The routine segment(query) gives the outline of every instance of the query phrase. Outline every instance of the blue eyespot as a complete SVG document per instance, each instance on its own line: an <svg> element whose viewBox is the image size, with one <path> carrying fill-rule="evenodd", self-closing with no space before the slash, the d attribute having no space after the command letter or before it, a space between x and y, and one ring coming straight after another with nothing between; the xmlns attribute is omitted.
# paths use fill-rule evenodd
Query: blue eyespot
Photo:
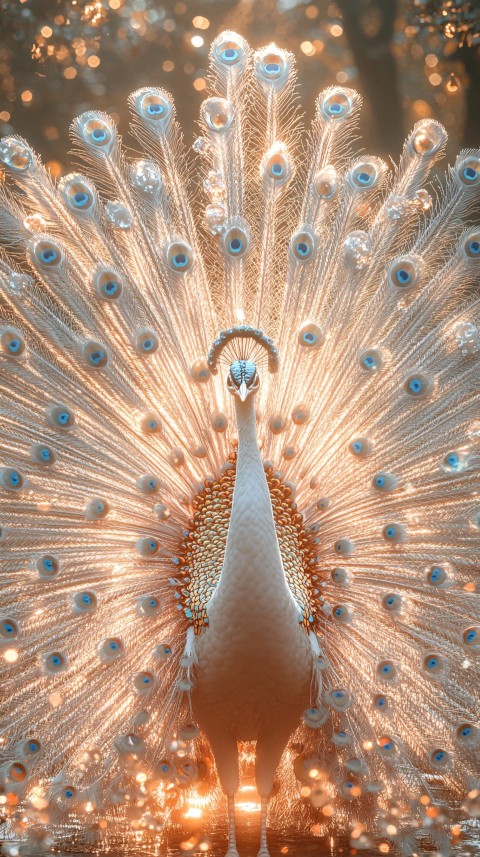
<svg viewBox="0 0 480 857"><path fill-rule="evenodd" d="M29 750L33 753L34 753L38 752L39 748L39 744L37 742L33 741L29 743Z"/></svg>
<svg viewBox="0 0 480 857"><path fill-rule="evenodd" d="M42 250L40 254L41 261L42 261L46 264L52 264L57 258L57 253L51 248L47 248Z"/></svg>
<svg viewBox="0 0 480 857"><path fill-rule="evenodd" d="M227 48L222 51L220 55L222 59L226 62L235 62L239 57L239 51L233 48Z"/></svg>
<svg viewBox="0 0 480 857"><path fill-rule="evenodd" d="M12 354L16 354L20 351L22 343L20 339L16 338L14 338L9 341L8 345L8 349Z"/></svg>
<svg viewBox="0 0 480 857"><path fill-rule="evenodd" d="M185 268L188 264L189 260L187 255L183 253L177 253L172 259L173 264L176 268L181 269Z"/></svg>
<svg viewBox="0 0 480 857"><path fill-rule="evenodd" d="M384 706L386 701L385 698L386 697L379 697L378 699L377 697L376 703L378 707L382 707Z"/></svg>
<svg viewBox="0 0 480 857"><path fill-rule="evenodd" d="M229 243L229 249L233 254L237 254L241 252L243 245L242 241L237 237L234 237Z"/></svg>
<svg viewBox="0 0 480 857"><path fill-rule="evenodd" d="M57 666L61 665L62 661L59 655L53 655L52 658L52 663L56 666Z"/></svg>
<svg viewBox="0 0 480 857"><path fill-rule="evenodd" d="M376 363L375 359L373 355L367 355L363 358L363 362L366 368L370 369L375 367Z"/></svg>
<svg viewBox="0 0 480 857"><path fill-rule="evenodd" d="M343 611L344 610L340 607L337 607L334 612L335 612L335 616L339 617L342 615Z"/></svg>
<svg viewBox="0 0 480 857"><path fill-rule="evenodd" d="M80 208L85 207L88 203L90 199L89 194L83 191L78 191L74 193L72 198L75 205Z"/></svg>
<svg viewBox="0 0 480 857"><path fill-rule="evenodd" d="M111 641L109 645L109 648L113 651L115 651L119 649L119 644L115 641Z"/></svg>
<svg viewBox="0 0 480 857"><path fill-rule="evenodd" d="M304 242L298 242L296 246L296 250L299 255L304 256L308 255L309 249L308 245Z"/></svg>
<svg viewBox="0 0 480 857"><path fill-rule="evenodd" d="M333 697L337 699L341 699L345 696L344 695L343 691L335 690L333 693Z"/></svg>
<svg viewBox="0 0 480 857"><path fill-rule="evenodd" d="M354 453L358 454L362 452L363 446L361 442L359 441L354 441L352 444L352 449Z"/></svg>
<svg viewBox="0 0 480 857"><path fill-rule="evenodd" d="M476 255L480 254L480 241L476 240L473 240L469 243L468 248L469 250L472 255Z"/></svg>
<svg viewBox="0 0 480 857"><path fill-rule="evenodd" d="M384 487L385 483L385 478L382 476L377 476L375 479L375 483L376 487L380 487L378 488Z"/></svg>
<svg viewBox="0 0 480 857"><path fill-rule="evenodd" d="M439 580L442 571L443 570L437 567L434 567L430 572L430 579L433 583Z"/></svg>
<svg viewBox="0 0 480 857"><path fill-rule="evenodd" d="M153 102L148 105L147 110L148 114L152 116L159 117L164 113L164 107L161 103Z"/></svg>
<svg viewBox="0 0 480 857"><path fill-rule="evenodd" d="M157 427L157 422L154 420L150 420L148 423L148 428L152 431L156 429Z"/></svg>
<svg viewBox="0 0 480 857"><path fill-rule="evenodd" d="M472 629L466 633L465 638L466 642L471 643L477 638L477 635L476 631Z"/></svg>
<svg viewBox="0 0 480 857"><path fill-rule="evenodd" d="M432 669L436 667L438 663L438 660L435 658L431 658L429 659L428 660L427 665L429 669Z"/></svg>
<svg viewBox="0 0 480 857"><path fill-rule="evenodd" d="M341 114L344 110L344 108L341 103L336 102L332 102L327 108L329 113L333 115L337 115Z"/></svg>
<svg viewBox="0 0 480 857"><path fill-rule="evenodd" d="M366 185L371 182L371 177L368 173L364 172L359 172L356 177L358 181L362 184Z"/></svg>
<svg viewBox="0 0 480 857"><path fill-rule="evenodd" d="M94 350L89 356L89 361L95 366L101 365L102 361L104 361L106 356L105 352L101 350Z"/></svg>
<svg viewBox="0 0 480 857"><path fill-rule="evenodd" d="M241 226L233 226L228 229L223 236L222 243L225 253L229 256L236 259L242 258L248 251L250 246L250 240L248 230Z"/></svg>
<svg viewBox="0 0 480 857"><path fill-rule="evenodd" d="M385 533L387 538L391 539L395 537L396 531L395 526L391 525L386 528Z"/></svg>
<svg viewBox="0 0 480 857"><path fill-rule="evenodd" d="M43 447L40 451L40 457L45 461L50 461L52 456L51 451L47 448L49 447Z"/></svg>
<svg viewBox="0 0 480 857"><path fill-rule="evenodd" d="M411 275L405 268L401 268L397 270L395 275L397 280L400 285L404 285L408 283L411 279Z"/></svg>
<svg viewBox="0 0 480 857"><path fill-rule="evenodd" d="M477 178L479 174L477 170L472 167L466 167L463 172L463 174L464 178L468 181L473 181Z"/></svg>
<svg viewBox="0 0 480 857"><path fill-rule="evenodd" d="M272 164L271 170L275 175L280 176L282 175L283 171L283 169L281 164L277 162L277 163Z"/></svg>
<svg viewBox="0 0 480 857"><path fill-rule="evenodd" d="M423 389L423 385L422 381L418 378L411 378L408 383L408 389L411 394L416 395L420 394Z"/></svg>
<svg viewBox="0 0 480 857"><path fill-rule="evenodd" d="M184 273L192 268L194 261L194 254L192 248L185 242L177 241L169 244L165 249L166 259L167 263L171 270L178 273Z"/></svg>
<svg viewBox="0 0 480 857"><path fill-rule="evenodd" d="M159 345L158 336L152 331L141 331L137 336L135 342L137 350L142 354L152 354L157 350Z"/></svg>
<svg viewBox="0 0 480 857"><path fill-rule="evenodd" d="M74 795L74 793L72 790L67 788L64 793L64 794L67 799L71 799Z"/></svg>
<svg viewBox="0 0 480 857"><path fill-rule="evenodd" d="M110 280L105 283L103 288L106 295L110 297L114 297L118 293L119 289L119 284L114 281Z"/></svg>
<svg viewBox="0 0 480 857"><path fill-rule="evenodd" d="M382 673L385 674L389 674L391 671L391 666L388 664L384 664L381 669Z"/></svg>
<svg viewBox="0 0 480 857"><path fill-rule="evenodd" d="M8 480L11 487L16 488L20 487L22 481L22 477L18 471L13 470L9 473Z"/></svg>
<svg viewBox="0 0 480 857"><path fill-rule="evenodd" d="M279 64L274 62L268 62L264 67L266 72L269 74L277 74L280 72L281 68Z"/></svg>
<svg viewBox="0 0 480 857"><path fill-rule="evenodd" d="M468 737L471 733L471 727L464 727L461 731L461 736L464 737Z"/></svg>
<svg viewBox="0 0 480 857"><path fill-rule="evenodd" d="M106 140L108 135L106 130L100 127L95 127L90 133L90 137L96 142L102 142Z"/></svg>
<svg viewBox="0 0 480 857"><path fill-rule="evenodd" d="M307 344L312 345L316 343L317 337L314 333L310 332L305 332L302 336L303 341Z"/></svg>

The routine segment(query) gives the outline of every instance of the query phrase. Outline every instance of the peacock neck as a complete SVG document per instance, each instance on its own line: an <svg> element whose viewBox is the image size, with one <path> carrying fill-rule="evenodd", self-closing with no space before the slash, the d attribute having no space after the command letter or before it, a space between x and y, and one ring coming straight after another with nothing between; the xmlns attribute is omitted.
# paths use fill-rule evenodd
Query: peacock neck
<svg viewBox="0 0 480 857"><path fill-rule="evenodd" d="M235 483L230 521L223 567L217 590L219 599L238 592L239 583L243 591L255 598L263 591L268 591L269 597L274 598L276 591L284 598L288 588L284 572L275 526L270 495L257 440L254 395L249 395L244 402L236 397L235 401L238 437L238 448Z"/></svg>

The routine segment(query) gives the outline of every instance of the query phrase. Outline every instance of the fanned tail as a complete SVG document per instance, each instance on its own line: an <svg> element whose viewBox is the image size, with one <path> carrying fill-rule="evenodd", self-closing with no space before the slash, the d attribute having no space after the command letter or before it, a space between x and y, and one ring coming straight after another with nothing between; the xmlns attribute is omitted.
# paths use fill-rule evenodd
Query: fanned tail
<svg viewBox="0 0 480 857"><path fill-rule="evenodd" d="M3 424L0 470L3 575L0 633L6 705L2 723L1 782L32 818L63 832L107 818L129 818L119 806L145 806L139 830L153 814L211 806L218 798L208 746L191 719L195 679L194 610L204 618L221 569L233 489L235 421L223 377L206 357L229 340L222 359L258 360L260 371L258 434L267 472L284 568L315 652L311 707L285 754L281 774L293 800L274 802L273 817L289 823L314 818L320 832L378 812L381 828L407 854L412 853L411 801L460 803L475 782L480 742L478 719L480 628L475 581L480 523L479 482L480 227L478 223L480 151L464 150L433 197L425 185L445 146L446 131L432 119L416 123L395 172L378 158L354 154L360 97L338 85L321 92L306 151L302 151L292 55L272 45L253 53L241 37L227 31L211 45L211 95L201 107L200 169L185 154L171 96L160 88L147 87L132 94L133 130L145 157L128 161L111 117L91 110L74 121L72 139L85 168L54 183L38 157L18 136L1 140L0 159L14 184L1 191L0 326ZM197 174L203 178L205 211L197 211ZM263 372L261 359L279 360L279 372Z"/></svg>

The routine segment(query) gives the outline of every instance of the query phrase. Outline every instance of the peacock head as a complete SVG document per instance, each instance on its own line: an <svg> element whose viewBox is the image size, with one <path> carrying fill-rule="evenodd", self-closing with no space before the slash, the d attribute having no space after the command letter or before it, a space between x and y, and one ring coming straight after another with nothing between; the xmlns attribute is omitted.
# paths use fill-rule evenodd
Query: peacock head
<svg viewBox="0 0 480 857"><path fill-rule="evenodd" d="M254 394L259 389L259 379L255 362L244 360L238 360L231 363L227 380L227 387L232 394L244 402L250 394Z"/></svg>

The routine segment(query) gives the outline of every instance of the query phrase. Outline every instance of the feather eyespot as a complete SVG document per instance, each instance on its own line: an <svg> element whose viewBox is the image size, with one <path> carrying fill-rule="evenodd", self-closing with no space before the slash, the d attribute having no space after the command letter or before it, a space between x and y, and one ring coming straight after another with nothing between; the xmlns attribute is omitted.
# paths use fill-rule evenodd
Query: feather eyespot
<svg viewBox="0 0 480 857"><path fill-rule="evenodd" d="M59 188L67 207L72 211L80 213L86 213L91 211L94 206L95 199L93 190L90 184L82 176L76 175L71 175L64 178L61 182Z"/></svg>
<svg viewBox="0 0 480 857"><path fill-rule="evenodd" d="M232 258L241 258L248 252L250 244L249 236L245 228L234 226L227 230L223 237L222 243L225 253Z"/></svg>
<svg viewBox="0 0 480 857"><path fill-rule="evenodd" d="M170 269L176 273L182 274L190 270L193 265L194 259L193 249L185 242L177 241L169 244L165 251L165 255L166 261Z"/></svg>
<svg viewBox="0 0 480 857"><path fill-rule="evenodd" d="M20 357L25 351L26 344L23 335L13 328L6 328L0 335L0 343L2 351L6 356L16 358Z"/></svg>
<svg viewBox="0 0 480 857"><path fill-rule="evenodd" d="M313 256L315 245L314 237L309 231L301 231L293 234L290 244L290 249L292 254L295 259L301 262L306 262Z"/></svg>
<svg viewBox="0 0 480 857"><path fill-rule="evenodd" d="M214 47L214 56L222 65L229 66L234 66L244 61L246 55L244 45L235 37L235 34L225 33L226 38L222 38Z"/></svg>
<svg viewBox="0 0 480 857"><path fill-rule="evenodd" d="M107 365L109 358L108 352L104 345L94 341L88 341L83 348L83 356L88 366L96 369L105 367Z"/></svg>
<svg viewBox="0 0 480 857"><path fill-rule="evenodd" d="M159 129L164 130L169 127L169 121L172 115L173 110L172 105L168 95L163 90L152 88L143 88L138 91L131 97L134 107L142 119L152 123Z"/></svg>
<svg viewBox="0 0 480 857"><path fill-rule="evenodd" d="M55 268L60 266L63 261L63 253L59 244L53 240L47 239L41 239L34 242L33 249L33 254L34 260L40 267L49 268Z"/></svg>
<svg viewBox="0 0 480 857"><path fill-rule="evenodd" d="M19 635L19 627L18 623L14 620L10 618L2 618L0 621L0 638L11 640L16 639Z"/></svg>
<svg viewBox="0 0 480 857"><path fill-rule="evenodd" d="M6 490L15 492L20 491L25 487L25 478L21 471L11 467L4 467L0 469L0 485Z"/></svg>
<svg viewBox="0 0 480 857"><path fill-rule="evenodd" d="M335 88L332 90L327 90L327 93L320 102L320 110L324 117L329 120L343 120L350 114L352 105L349 97L346 91L339 88Z"/></svg>
<svg viewBox="0 0 480 857"><path fill-rule="evenodd" d="M120 276L114 271L101 269L94 277L94 283L97 293L102 300L111 301L117 300L121 296L123 289L123 285Z"/></svg>
<svg viewBox="0 0 480 857"><path fill-rule="evenodd" d="M137 333L134 344L136 350L139 354L147 356L156 352L159 346L159 340L157 334L150 330L142 330Z"/></svg>

